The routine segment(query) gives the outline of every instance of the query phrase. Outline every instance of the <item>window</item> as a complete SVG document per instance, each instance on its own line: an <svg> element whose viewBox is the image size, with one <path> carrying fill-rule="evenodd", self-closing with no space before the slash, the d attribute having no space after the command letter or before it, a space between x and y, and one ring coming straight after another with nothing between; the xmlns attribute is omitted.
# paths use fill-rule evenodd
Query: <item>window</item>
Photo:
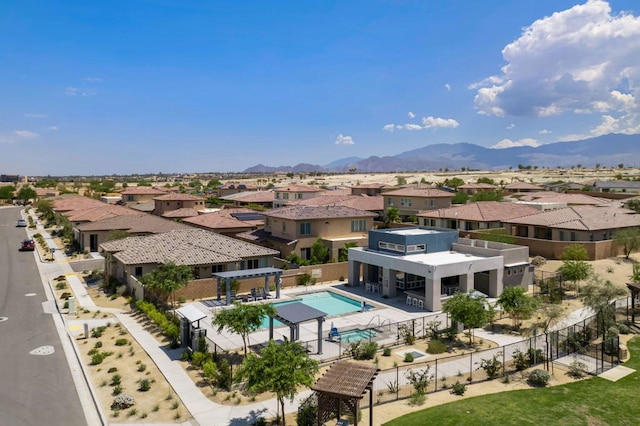
<svg viewBox="0 0 640 426"><path fill-rule="evenodd" d="M366 230L366 220L362 219L358 220L352 220L351 225L351 232L365 232Z"/></svg>
<svg viewBox="0 0 640 426"><path fill-rule="evenodd" d="M410 207L412 204L412 199L410 198L401 198L400 200L400 204L401 206L405 206Z"/></svg>
<svg viewBox="0 0 640 426"><path fill-rule="evenodd" d="M140 266L136 266L135 269L135 277L141 277L143 274L143 268Z"/></svg>
<svg viewBox="0 0 640 426"><path fill-rule="evenodd" d="M571 232L571 241L577 241L577 233L575 232Z"/></svg>
<svg viewBox="0 0 640 426"><path fill-rule="evenodd" d="M309 247L305 248L301 248L300 253L301 251L301 258L305 260L310 260L311 258L311 248Z"/></svg>
<svg viewBox="0 0 640 426"><path fill-rule="evenodd" d="M301 193L296 193L295 195L295 199L301 199L303 198L303 194Z"/></svg>
<svg viewBox="0 0 640 426"><path fill-rule="evenodd" d="M244 261L245 266L244 269L255 269L259 268L259 259L248 259Z"/></svg>
<svg viewBox="0 0 640 426"><path fill-rule="evenodd" d="M127 195L127 201L134 201L134 196L132 195Z"/></svg>
<svg viewBox="0 0 640 426"><path fill-rule="evenodd" d="M265 223L266 227L270 227L271 223L270 222L270 218L268 217L265 218Z"/></svg>
<svg viewBox="0 0 640 426"><path fill-rule="evenodd" d="M212 274L222 272L224 272L224 268L225 269L223 264L219 264L217 265L212 265L211 270Z"/></svg>
<svg viewBox="0 0 640 426"><path fill-rule="evenodd" d="M377 246L382 249L404 253L405 251L405 247L404 245L385 242L380 241Z"/></svg>
<svg viewBox="0 0 640 426"><path fill-rule="evenodd" d="M387 205L392 206L393 206L393 198L389 197L388 199L387 197Z"/></svg>
<svg viewBox="0 0 640 426"><path fill-rule="evenodd" d="M288 200L289 198L289 193L283 193L283 199Z"/></svg>
<svg viewBox="0 0 640 426"><path fill-rule="evenodd" d="M275 198L278 199L280 199L280 193L278 192L275 193Z"/></svg>
<svg viewBox="0 0 640 426"><path fill-rule="evenodd" d="M435 205L435 200L431 199L428 200L428 204L430 207L434 207Z"/></svg>
<svg viewBox="0 0 640 426"><path fill-rule="evenodd" d="M409 253L424 252L426 249L426 245L424 244L418 244L416 245L408 245L407 248L407 253Z"/></svg>
<svg viewBox="0 0 640 426"><path fill-rule="evenodd" d="M302 235L310 235L311 233L311 226L310 222L303 222L299 224L299 234Z"/></svg>
<svg viewBox="0 0 640 426"><path fill-rule="evenodd" d="M564 231L560 230L562 231L559 231L559 239L560 241L564 241L565 239Z"/></svg>

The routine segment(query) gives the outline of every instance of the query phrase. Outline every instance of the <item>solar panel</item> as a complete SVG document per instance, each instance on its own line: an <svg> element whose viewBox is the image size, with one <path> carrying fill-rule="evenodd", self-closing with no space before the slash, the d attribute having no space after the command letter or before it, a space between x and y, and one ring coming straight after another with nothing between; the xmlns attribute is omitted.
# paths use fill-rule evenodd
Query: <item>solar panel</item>
<svg viewBox="0 0 640 426"><path fill-rule="evenodd" d="M239 220L244 221L259 221L264 220L264 215L263 215L259 213L247 212L243 212L241 213L231 213L231 216Z"/></svg>

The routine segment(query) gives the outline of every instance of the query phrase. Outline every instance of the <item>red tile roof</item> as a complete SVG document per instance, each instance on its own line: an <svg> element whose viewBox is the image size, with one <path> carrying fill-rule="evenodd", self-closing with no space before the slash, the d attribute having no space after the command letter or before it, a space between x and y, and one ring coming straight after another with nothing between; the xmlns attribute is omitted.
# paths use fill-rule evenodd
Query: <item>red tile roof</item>
<svg viewBox="0 0 640 426"><path fill-rule="evenodd" d="M298 220L313 219L338 218L371 217L377 217L377 214L344 206L299 206L294 206L278 208L264 213L265 217L273 217L277 218Z"/></svg>
<svg viewBox="0 0 640 426"><path fill-rule="evenodd" d="M197 196L189 194L170 193L168 194L162 195L154 198L154 200L169 201L194 201L192 200L204 201L204 198Z"/></svg>
<svg viewBox="0 0 640 426"><path fill-rule="evenodd" d="M477 202L453 207L421 212L416 216L420 217L435 218L454 219L483 222L491 222L502 221L513 218L539 213L539 210L533 207L508 202L488 201L483 202Z"/></svg>
<svg viewBox="0 0 640 426"><path fill-rule="evenodd" d="M503 221L508 223L538 226L542 226L566 229L591 231L594 230L606 230L619 228L634 227L640 226L640 215L631 210L619 207L611 206L571 206L565 208L540 212L535 214L507 220Z"/></svg>
<svg viewBox="0 0 640 426"><path fill-rule="evenodd" d="M198 215L200 216L184 219L183 222L195 225L200 227L214 230L217 229L250 228L264 225L264 219L258 220L240 220L232 216L233 214L240 213L254 213L259 214L261 213L251 209L241 208L226 208L219 211Z"/></svg>
<svg viewBox="0 0 640 426"><path fill-rule="evenodd" d="M455 194L435 188L406 187L400 189L388 191L383 194L385 196L398 196L417 197L430 198L443 197L453 198Z"/></svg>
<svg viewBox="0 0 640 426"><path fill-rule="evenodd" d="M151 187L146 187L130 187L121 192L122 195L162 195L167 193L168 191L161 190Z"/></svg>

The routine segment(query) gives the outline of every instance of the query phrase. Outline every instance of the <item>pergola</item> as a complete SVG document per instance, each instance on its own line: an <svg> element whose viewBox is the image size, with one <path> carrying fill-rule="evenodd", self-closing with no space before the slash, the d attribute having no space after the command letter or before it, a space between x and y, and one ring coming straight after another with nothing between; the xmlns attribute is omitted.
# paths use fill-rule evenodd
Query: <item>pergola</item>
<svg viewBox="0 0 640 426"><path fill-rule="evenodd" d="M635 300L639 297L640 293L640 283L627 283L627 286L631 293L631 303L632 321L635 325Z"/></svg>
<svg viewBox="0 0 640 426"><path fill-rule="evenodd" d="M232 301L230 296L231 292L231 282L235 280L247 279L259 277L265 277L265 293L269 294L269 279L271 276L275 276L276 291L276 298L280 298L280 294L281 276L284 270L272 267L264 267L266 268L261 268L214 273L211 275L217 279L217 296L220 301L221 287L221 281L224 280L226 288L226 305L231 305Z"/></svg>
<svg viewBox="0 0 640 426"><path fill-rule="evenodd" d="M326 313L300 302L294 302L283 305L275 306L277 313L269 318L269 340L273 340L273 334L274 319L279 321L286 325L290 328L290 342L298 340L300 332L299 327L300 323L313 320L317 320L318 328L318 350L317 354L322 354L322 324L327 315Z"/></svg>
<svg viewBox="0 0 640 426"><path fill-rule="evenodd" d="M317 409L317 425L322 425L335 415L339 420L342 414L341 409L343 404L355 419L354 424L357 425L359 421L358 415L360 402L367 390L369 391L370 425L373 426L373 382L379 371L377 367L344 361L336 363L310 388L316 392L318 404Z"/></svg>

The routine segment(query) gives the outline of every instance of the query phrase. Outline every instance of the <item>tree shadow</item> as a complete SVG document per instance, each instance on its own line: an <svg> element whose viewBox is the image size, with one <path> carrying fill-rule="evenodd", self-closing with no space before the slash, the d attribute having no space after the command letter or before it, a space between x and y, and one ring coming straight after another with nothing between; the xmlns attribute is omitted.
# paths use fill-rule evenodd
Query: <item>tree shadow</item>
<svg viewBox="0 0 640 426"><path fill-rule="evenodd" d="M260 418L265 418L265 415L269 414L267 409L264 408L259 410L252 410L247 416L230 419L228 424L231 426L244 426L256 423Z"/></svg>

